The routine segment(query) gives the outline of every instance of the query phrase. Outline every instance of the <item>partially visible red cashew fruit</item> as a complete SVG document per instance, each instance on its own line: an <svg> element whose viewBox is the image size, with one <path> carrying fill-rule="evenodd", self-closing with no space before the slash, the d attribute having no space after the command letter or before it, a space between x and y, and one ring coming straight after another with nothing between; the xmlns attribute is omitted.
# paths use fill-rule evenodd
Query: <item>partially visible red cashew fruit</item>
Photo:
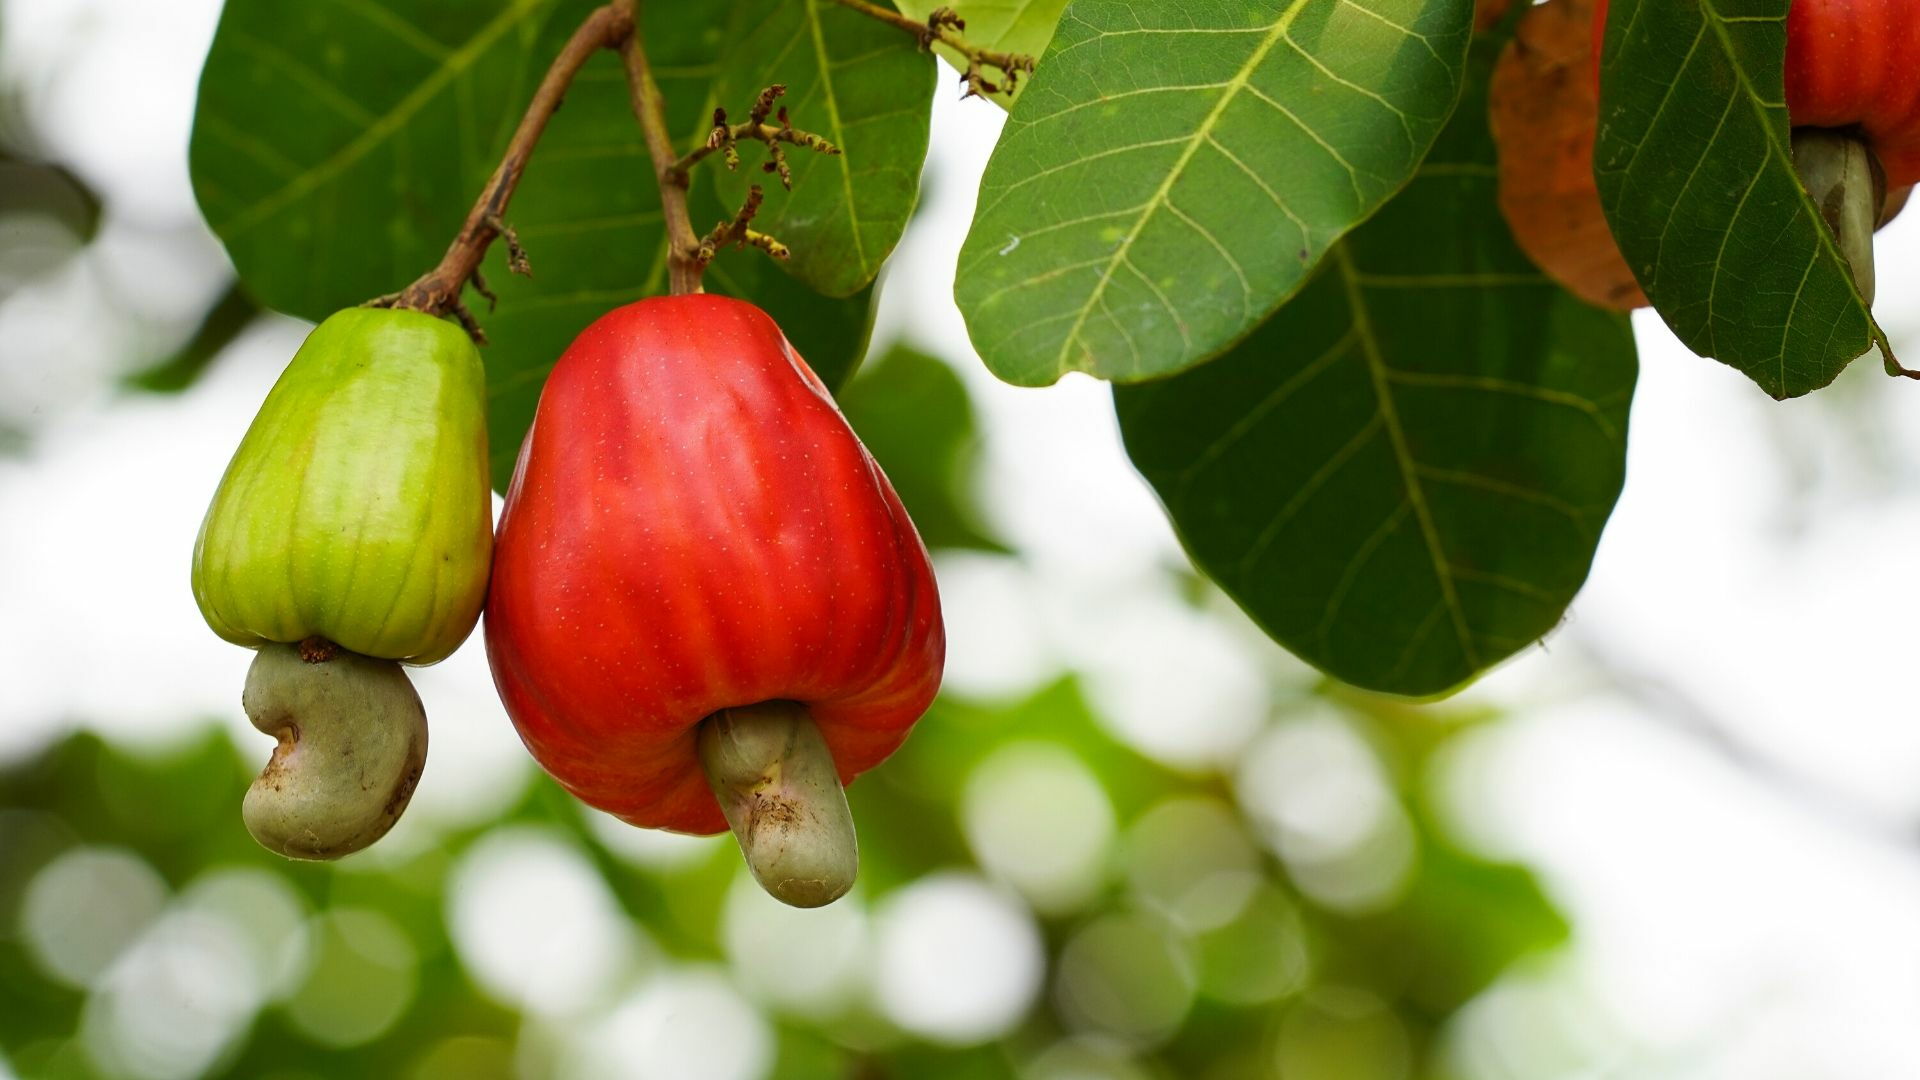
<svg viewBox="0 0 1920 1080"><path fill-rule="evenodd" d="M1871 304L1876 289L1871 234L1900 211L1913 184L1920 181L1920 0L1792 0L1787 12L1784 78L1785 100L1793 130L1793 165L1847 259L1862 297ZM1603 42L1609 0L1597 0L1594 13L1593 40Z"/></svg>
<svg viewBox="0 0 1920 1080"><path fill-rule="evenodd" d="M852 885L858 850L842 786L893 753L938 692L945 638L929 558L894 491L821 384L764 312L740 300L697 294L643 300L612 311L584 329L553 367L522 450L499 527L484 631L497 688L523 740L542 766L581 800L636 825L704 834L732 827L757 881L779 900L809 908L833 901Z"/></svg>
<svg viewBox="0 0 1920 1080"><path fill-rule="evenodd" d="M1614 240L1602 210L1592 166L1598 107L1595 85L1588 76L1592 53L1592 0L1551 0L1526 11L1496 63L1489 90L1489 124L1498 152L1499 204L1517 243L1535 263L1563 286L1591 304L1624 311L1647 305L1647 300Z"/></svg>

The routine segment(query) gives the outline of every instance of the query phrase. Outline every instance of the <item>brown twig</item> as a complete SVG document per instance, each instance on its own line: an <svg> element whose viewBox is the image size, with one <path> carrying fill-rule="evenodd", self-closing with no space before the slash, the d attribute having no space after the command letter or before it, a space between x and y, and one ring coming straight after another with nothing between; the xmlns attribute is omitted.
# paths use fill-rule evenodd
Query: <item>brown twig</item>
<svg viewBox="0 0 1920 1080"><path fill-rule="evenodd" d="M784 85L769 86L758 95L745 124L728 125L724 109L715 108L713 127L702 146L683 156L676 156L664 116L663 101L637 34L621 45L634 112L641 125L660 191L668 234L669 291L676 295L700 292L703 272L718 250L729 246L756 247L776 258L786 259L790 251L775 238L747 227L760 206L764 192L756 185L751 187L745 204L731 222L723 222L702 239L693 230L687 205L692 167L715 152L721 152L731 169L740 162L735 144L746 137L766 143L771 153L765 169L779 174L784 186L791 187L791 174L781 144L794 145L828 154L839 154L839 149L817 135L794 128L784 107L775 112L776 101L785 91ZM766 123L771 115L777 124Z"/></svg>
<svg viewBox="0 0 1920 1080"><path fill-rule="evenodd" d="M1037 60L1030 55L990 50L974 45L962 35L966 23L952 8L943 6L934 10L924 23L865 0L836 0L843 6L896 27L914 36L924 50L937 43L961 53L968 62L960 80L968 88L962 97L985 96L1000 92L1013 93L1020 75L1033 73ZM999 69L1005 79L1004 86L988 81L984 73L989 68Z"/></svg>
<svg viewBox="0 0 1920 1080"><path fill-rule="evenodd" d="M509 245L509 267L514 273L531 274L526 255L502 217L538 140L580 68L597 51L633 41L634 14L630 1L616 0L589 13L552 62L513 135L500 162L449 249L436 267L401 291L369 301L369 306L407 308L434 315L452 314L478 343L487 341L478 324L460 299L466 284L477 282L483 295L493 298L477 271L493 239L505 235Z"/></svg>
<svg viewBox="0 0 1920 1080"><path fill-rule="evenodd" d="M763 190L758 184L750 186L744 203L732 220L720 222L698 245L694 258L702 268L713 259L719 250L731 246L759 248L774 258L783 260L789 258L790 250L777 239L748 227L763 201Z"/></svg>
<svg viewBox="0 0 1920 1080"><path fill-rule="evenodd" d="M784 109L778 110L776 125L767 122L784 87L774 85L761 93L746 124L729 126L718 108L707 145L683 157L676 155L665 119L664 100L651 69L638 28L638 0L613 0L588 14L550 65L497 167L440 263L403 290L368 301L368 306L409 309L456 318L477 342L486 343L484 332L461 298L468 284L492 304L498 300L479 267L494 239L506 239L509 271L531 277L529 257L503 215L538 140L580 69L598 49L617 49L626 70L630 99L655 171L668 237L669 290L674 294L699 292L703 268L719 248L733 245L758 247L781 259L788 250L771 237L746 227L760 204L761 190L756 186L734 221L723 223L703 242L693 230L687 205L690 166L719 149L732 166L738 163L734 143L746 137L766 143L771 155L765 167L790 187L791 175L781 144L796 145L832 155L840 151L821 137L793 128Z"/></svg>
<svg viewBox="0 0 1920 1080"><path fill-rule="evenodd" d="M769 150L769 160L762 165L763 171L778 174L784 188L792 189L792 173L781 144L786 143L831 156L840 154L841 150L823 137L793 127L787 109L781 106L775 114L775 102L787 90L783 84L775 84L763 90L750 110L748 122L729 125L725 109L716 107L713 114L713 125L705 143L677 161L671 171L678 183L687 183L692 167L713 153L720 152L730 171L738 168L740 160L736 144L744 138L763 142ZM769 114L776 119L777 125L766 124Z"/></svg>
<svg viewBox="0 0 1920 1080"><path fill-rule="evenodd" d="M632 109L640 125L659 188L668 239L669 291L675 295L700 292L703 264L696 260L700 244L691 224L687 203L687 185L685 175L675 172L678 160L665 119L664 98L655 80L639 35L635 32L620 43L619 48L627 74ZM633 0L615 0L630 5Z"/></svg>

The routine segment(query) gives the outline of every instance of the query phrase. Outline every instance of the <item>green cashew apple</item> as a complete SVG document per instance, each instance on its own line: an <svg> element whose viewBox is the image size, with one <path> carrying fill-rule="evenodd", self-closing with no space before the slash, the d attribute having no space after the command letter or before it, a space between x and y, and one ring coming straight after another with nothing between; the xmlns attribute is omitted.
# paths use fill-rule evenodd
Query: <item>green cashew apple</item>
<svg viewBox="0 0 1920 1080"><path fill-rule="evenodd" d="M483 368L477 350L460 327L417 311L358 308L337 312L314 329L272 389L234 456L211 503L195 547L192 578L195 597L211 629L228 641L253 648L319 637L365 656L425 665L449 656L474 628L486 595L492 540Z"/></svg>
<svg viewBox="0 0 1920 1080"><path fill-rule="evenodd" d="M291 859L332 859L360 850L386 833L404 811L425 764L426 715L400 663L429 664L449 656L473 630L485 598L493 549L483 366L468 335L451 323L409 310L349 309L324 320L307 338L263 403L220 483L194 546L193 594L208 624L224 639L257 650L242 701L255 726L279 740L271 759L243 798L242 820L260 844Z"/></svg>

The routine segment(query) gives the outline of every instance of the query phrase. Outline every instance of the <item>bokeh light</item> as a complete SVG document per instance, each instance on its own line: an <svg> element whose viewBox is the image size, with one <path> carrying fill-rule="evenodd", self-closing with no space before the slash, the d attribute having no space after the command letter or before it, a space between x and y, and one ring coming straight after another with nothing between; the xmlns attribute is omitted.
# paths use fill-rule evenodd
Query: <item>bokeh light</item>
<svg viewBox="0 0 1920 1080"><path fill-rule="evenodd" d="M1450 1028L1442 1052L1446 1067L1460 1075L1497 1080L1527 1080L1541 1076L1572 1076L1586 1071L1600 1074L1631 1075L1639 1053L1603 1000L1584 984L1583 974L1563 956L1523 963L1498 984L1464 1008Z"/></svg>
<svg viewBox="0 0 1920 1080"><path fill-rule="evenodd" d="M1189 931L1211 930L1234 920L1263 881L1258 854L1233 811L1218 799L1200 796L1179 796L1160 801L1140 816L1130 827L1126 841L1128 882L1141 899Z"/></svg>
<svg viewBox="0 0 1920 1080"><path fill-rule="evenodd" d="M106 1074L140 1080L183 1080L205 1073L244 1029L265 996L265 988L257 981L248 948L230 923L191 909L169 912L115 963L82 1012L81 1035L89 1059Z"/></svg>
<svg viewBox="0 0 1920 1080"><path fill-rule="evenodd" d="M1025 907L970 874L944 873L927 876L886 897L877 910L876 968L873 982L874 1002L884 1015L907 1031L944 1043L957 1044L980 1042L1004 1033L1026 1013L1039 989L1044 971L1044 956L1038 931Z"/></svg>
<svg viewBox="0 0 1920 1080"><path fill-rule="evenodd" d="M1416 848L1409 823L1373 750L1332 706L1318 705L1282 718L1250 748L1234 778L1237 797L1273 849L1285 860L1301 889L1323 904L1352 912L1377 910L1393 903L1410 880Z"/></svg>
<svg viewBox="0 0 1920 1080"><path fill-rule="evenodd" d="M813 1018L829 1018L846 1010L863 992L868 969L869 934L866 911L857 892L827 907L798 910L774 900L746 872L737 872L727 894L721 937L735 977L745 991L781 1010Z"/></svg>
<svg viewBox="0 0 1920 1080"><path fill-rule="evenodd" d="M967 696L982 699L1010 699L1031 691L1060 670L1064 663L1045 636L1031 569L1014 558L971 552L937 552L935 565L942 592L942 612L948 643L944 685Z"/></svg>
<svg viewBox="0 0 1920 1080"><path fill-rule="evenodd" d="M1237 1006L1261 1006L1306 988L1312 976L1312 953L1304 922L1293 900L1264 880L1247 900L1233 920L1203 933L1197 938L1201 993L1210 998Z"/></svg>
<svg viewBox="0 0 1920 1080"><path fill-rule="evenodd" d="M1075 636L1077 662L1087 674L1089 696L1099 716L1119 737L1159 760L1188 769L1231 763L1264 722L1269 709L1269 680L1241 637L1184 601L1168 583L1157 589L1131 589L1086 606L1079 615L1084 633Z"/></svg>
<svg viewBox="0 0 1920 1080"><path fill-rule="evenodd" d="M146 862L132 852L81 847L64 853L38 872L26 890L20 913L22 934L34 958L48 974L72 987L87 987L95 984L163 909L169 894L165 883Z"/></svg>
<svg viewBox="0 0 1920 1080"><path fill-rule="evenodd" d="M1013 742L997 750L971 773L964 792L960 812L969 846L979 865L995 878L1013 887L1041 912L1068 911L1085 903L1104 884L1115 830L1114 812L1106 791L1088 766L1068 748L1054 743Z"/></svg>
<svg viewBox="0 0 1920 1080"><path fill-rule="evenodd" d="M1035 1057L1022 1072L1023 1080L1154 1080L1154 1074L1137 1060L1124 1045L1110 1038L1099 1036L1078 1036L1056 1041Z"/></svg>
<svg viewBox="0 0 1920 1080"><path fill-rule="evenodd" d="M289 994L305 976L310 959L310 928L305 901L283 876L255 867L233 866L213 869L200 875L183 891L177 904L184 910L199 912L225 923L245 952L254 980L266 997L275 998Z"/></svg>
<svg viewBox="0 0 1920 1080"><path fill-rule="evenodd" d="M576 1013L605 998L652 950L642 931L625 918L603 880L580 849L551 831L535 827L519 827L492 832L469 849L451 875L447 893L448 925L461 959L480 985L500 1000L545 1013Z"/></svg>
<svg viewBox="0 0 1920 1080"><path fill-rule="evenodd" d="M408 672L429 716L439 720L432 727L429 763L410 802L404 823L416 820L435 828L423 831L430 842L449 829L469 827L497 819L522 798L537 771L492 688L483 648L478 648L480 632L477 628L467 644L442 663Z"/></svg>
<svg viewBox="0 0 1920 1080"><path fill-rule="evenodd" d="M1054 997L1061 1015L1076 1029L1103 1033L1151 1047L1176 1032L1192 1003L1196 978L1187 942L1161 921L1142 914L1106 914L1078 931L1062 949L1055 977Z"/></svg>
<svg viewBox="0 0 1920 1080"><path fill-rule="evenodd" d="M309 930L314 956L305 978L283 1005L288 1019L297 1030L321 1044L338 1047L356 1046L378 1038L398 1021L413 999L418 978L418 951L403 929L389 917L377 911L357 908L334 908L317 917Z"/></svg>
<svg viewBox="0 0 1920 1080"><path fill-rule="evenodd" d="M752 1080L766 1076L773 1060L773 1036L765 1020L719 971L711 968L678 968L658 974L618 1004L588 1031L566 1075L586 1080Z"/></svg>

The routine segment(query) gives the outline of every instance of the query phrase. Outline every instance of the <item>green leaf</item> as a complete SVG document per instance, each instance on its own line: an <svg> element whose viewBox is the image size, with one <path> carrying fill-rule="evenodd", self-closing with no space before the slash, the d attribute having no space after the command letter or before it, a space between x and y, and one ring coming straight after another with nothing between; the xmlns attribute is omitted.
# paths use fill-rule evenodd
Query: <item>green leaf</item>
<svg viewBox="0 0 1920 1080"><path fill-rule="evenodd" d="M745 120L748 108L766 85L785 84L789 89L782 101L794 126L821 135L843 151L833 156L785 145L793 179L792 192L780 192L778 180L753 167L763 150L743 145L743 168L731 174L714 162L720 192L737 205L751 182L771 189L754 225L790 247L789 271L816 290L836 297L851 294L871 282L902 234L915 206L928 140L935 65L911 37L896 28L828 0L742 0L722 58L718 102L735 122Z"/></svg>
<svg viewBox="0 0 1920 1080"><path fill-rule="evenodd" d="M1776 399L1797 396L1827 385L1852 361L1878 344L1891 365L1892 349L1854 286L1850 271L1792 168L1783 80L1787 0L1616 0L1610 11L1601 82L1600 124L1594 166L1602 203L1619 246L1655 308L1688 348L1741 370Z"/></svg>
<svg viewBox="0 0 1920 1080"><path fill-rule="evenodd" d="M405 284L435 261L461 220L543 69L551 48L570 28L557 0L501 0L470 5L302 5L294 9L255 0L237 0L225 8L205 69L190 151L197 197L252 290L273 307L314 318ZM604 57L588 67L588 77L605 80L611 66ZM560 117L559 125L583 111L578 101Z"/></svg>
<svg viewBox="0 0 1920 1080"><path fill-rule="evenodd" d="M1301 286L1327 249L1405 184L1444 122L1458 93L1473 4L1463 0L1202 0L1174 5L1135 5L1119 0L1080 0L1066 12L1030 86L1014 109L983 177L978 209L959 260L956 294L975 347L997 376L1019 385L1045 385L1072 370L1126 382L1175 372L1205 361L1245 335Z"/></svg>
<svg viewBox="0 0 1920 1080"><path fill-rule="evenodd" d="M194 333L174 352L146 368L127 376L123 382L128 388L155 393L178 393L192 386L218 356L250 326L259 313L258 305L236 284L230 286L208 310Z"/></svg>
<svg viewBox="0 0 1920 1080"><path fill-rule="evenodd" d="M1128 453L1162 498L1193 559L1280 643L1329 674L1368 689L1422 696L1450 689L1551 631L1587 575L1597 542L1624 480L1627 413L1638 366L1626 318L1588 307L1544 278L1513 244L1499 211L1482 81L1408 189L1338 248L1304 292L1227 356L1173 379L1115 391Z"/></svg>
<svg viewBox="0 0 1920 1080"><path fill-rule="evenodd" d="M1068 0L961 0L945 5L935 0L895 0L895 7L902 13L917 20L927 20L939 8L948 7L964 20L963 34L968 43L990 51L1037 57L1042 55L1053 35ZM987 96L1006 109L1024 91L1028 80L1022 78L1009 93L1005 89ZM943 44L936 44L934 51L963 73L968 63L962 53ZM1004 81L997 72L989 73L989 80L998 85Z"/></svg>
<svg viewBox="0 0 1920 1080"><path fill-rule="evenodd" d="M897 343L876 363L868 367L838 397L847 418L890 479L926 545L931 549L956 548L1005 552L1006 548L979 529L970 493L978 453L973 408L963 383L952 369L938 359Z"/></svg>
<svg viewBox="0 0 1920 1080"><path fill-rule="evenodd" d="M385 4L340 3L288 6L260 0L229 0L206 63L190 152L196 195L249 293L267 307L317 321L333 311L403 287L438 261L488 177L551 59L593 5L587 0L475 0L461 5L409 0ZM501 298L497 310L468 295L492 342L486 349L495 483L505 485L548 369L582 328L612 307L665 290L665 241L657 192L617 58L609 52L589 60L546 130L507 214L532 260L532 279L509 274L502 244L490 253L483 271ZM689 147L705 133L730 4L651 4L644 7L647 47L669 107L669 123ZM708 277L715 290L742 293L768 307L814 364L829 371L848 368L864 349L871 296L825 302L756 265L758 252L724 254Z"/></svg>

